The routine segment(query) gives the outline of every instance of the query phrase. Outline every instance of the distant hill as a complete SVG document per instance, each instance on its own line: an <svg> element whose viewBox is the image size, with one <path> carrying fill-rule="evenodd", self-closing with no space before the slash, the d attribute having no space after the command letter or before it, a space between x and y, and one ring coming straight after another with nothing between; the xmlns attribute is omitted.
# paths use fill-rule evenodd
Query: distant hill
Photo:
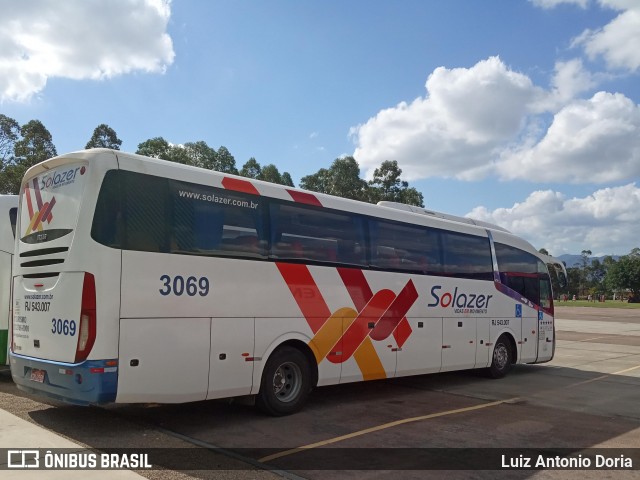
<svg viewBox="0 0 640 480"><path fill-rule="evenodd" d="M558 258L565 263L566 267L568 268L582 265L582 259L581 255L564 254L556 258ZM599 257L589 257L590 260L598 259L602 263L604 256ZM617 255L613 255L613 259L617 260L621 257Z"/></svg>

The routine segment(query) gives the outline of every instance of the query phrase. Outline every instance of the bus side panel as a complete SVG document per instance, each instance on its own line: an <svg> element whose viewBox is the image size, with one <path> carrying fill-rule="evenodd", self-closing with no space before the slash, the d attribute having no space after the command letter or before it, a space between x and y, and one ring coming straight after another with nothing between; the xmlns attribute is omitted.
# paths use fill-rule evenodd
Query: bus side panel
<svg viewBox="0 0 640 480"><path fill-rule="evenodd" d="M442 317L428 318L409 318L408 316L407 320L412 332L398 353L397 358L397 369L396 376L416 375L440 372L442 361Z"/></svg>
<svg viewBox="0 0 640 480"><path fill-rule="evenodd" d="M354 344L348 345L348 341L344 341L342 356L344 357L345 351L353 352L351 357L343 361L340 383L346 383L367 380L394 378L397 365L397 344L391 335L382 341L372 340L370 336L374 334L375 328L370 327L379 323L380 316L359 316L360 328L371 332L355 348ZM360 339L356 337L356 343ZM349 336L348 332L345 336Z"/></svg>
<svg viewBox="0 0 640 480"><path fill-rule="evenodd" d="M522 319L522 342L521 357L520 359L521 363L531 363L536 361L538 346L538 322L536 317L531 316L527 316Z"/></svg>
<svg viewBox="0 0 640 480"><path fill-rule="evenodd" d="M0 365L7 364L9 324L9 318L11 307L10 303L11 285L12 278L11 277L12 255L5 252L0 252Z"/></svg>
<svg viewBox="0 0 640 480"><path fill-rule="evenodd" d="M477 334L475 317L454 317L446 318L441 319L443 323L442 332L442 367L441 371L448 371L473 368L476 362L476 342Z"/></svg>
<svg viewBox="0 0 640 480"><path fill-rule="evenodd" d="M208 391L211 318L129 318L120 320L120 364L116 402L150 402L175 403L204 400Z"/></svg>
<svg viewBox="0 0 640 480"><path fill-rule="evenodd" d="M538 350L537 363L550 361L553 357L554 353L554 348L553 348L555 340L554 327L554 317L541 311L539 312L538 329Z"/></svg>
<svg viewBox="0 0 640 480"><path fill-rule="evenodd" d="M254 342L255 318L212 318L211 329L211 347L210 366L207 399L246 395L251 394L253 373L255 363L254 358ZM244 348L250 345L249 340L251 348Z"/></svg>
<svg viewBox="0 0 640 480"><path fill-rule="evenodd" d="M484 368L490 365L489 359L490 361L489 355L492 350L490 343L490 337L491 319L486 317L478 317L476 323L477 334L476 359L475 368Z"/></svg>

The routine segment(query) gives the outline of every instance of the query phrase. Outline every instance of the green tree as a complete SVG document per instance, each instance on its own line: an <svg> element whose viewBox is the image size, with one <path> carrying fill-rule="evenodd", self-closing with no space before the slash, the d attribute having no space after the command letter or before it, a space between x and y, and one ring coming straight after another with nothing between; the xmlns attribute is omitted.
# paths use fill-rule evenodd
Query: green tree
<svg viewBox="0 0 640 480"><path fill-rule="evenodd" d="M623 292L630 291L631 295L629 302L640 303L640 251L636 248L628 255L622 257L614 264L609 268L607 276L607 282L612 289Z"/></svg>
<svg viewBox="0 0 640 480"><path fill-rule="evenodd" d="M589 283L589 272L588 268L590 264L590 257L592 254L591 250L582 250L581 255L580 283L579 295L584 296L587 289L590 287Z"/></svg>
<svg viewBox="0 0 640 480"><path fill-rule="evenodd" d="M580 294L581 276L581 270L576 267L567 268L567 272L568 290L570 296L574 295L578 296Z"/></svg>
<svg viewBox="0 0 640 480"><path fill-rule="evenodd" d="M589 259L592 254L592 250L582 250L581 255L581 259L582 269L585 270L589 264Z"/></svg>
<svg viewBox="0 0 640 480"><path fill-rule="evenodd" d="M290 175L288 172L280 173L277 167L273 164L265 165L263 168L254 157L251 157L242 167L239 173L240 176L256 179L287 186L294 186Z"/></svg>
<svg viewBox="0 0 640 480"><path fill-rule="evenodd" d="M0 113L0 162L1 160L0 168L4 165L6 161L13 161L14 157L14 149L15 143L18 139L20 134L20 127L17 121Z"/></svg>
<svg viewBox="0 0 640 480"><path fill-rule="evenodd" d="M15 131L15 123L4 120L10 127L10 134L5 136L8 141L6 148L11 148L12 138L17 138L13 142L13 154L8 153L7 158L3 160L2 171L0 177L0 192L10 194L18 194L22 180L28 168L57 155L56 149L52 141L52 137L50 133L39 120L31 120L20 128L20 138L14 137Z"/></svg>
<svg viewBox="0 0 640 480"><path fill-rule="evenodd" d="M185 147L181 145L170 145L168 150L164 159L177 163L189 165L192 165L192 159L189 155L189 151Z"/></svg>
<svg viewBox="0 0 640 480"><path fill-rule="evenodd" d="M211 170L216 168L218 162L217 157L217 152L204 141L199 141L197 142L191 142L185 143L183 148L188 158L188 164L191 165Z"/></svg>
<svg viewBox="0 0 640 480"><path fill-rule="evenodd" d="M258 179L277 184L282 184L282 178L280 173L277 167L272 164L262 167L260 175Z"/></svg>
<svg viewBox="0 0 640 480"><path fill-rule="evenodd" d="M225 147L221 146L217 152L203 141L193 142L188 142L183 145L172 145L162 137L154 137L139 144L136 153L147 156L199 167L226 173L237 174L238 172L235 166L235 159Z"/></svg>
<svg viewBox="0 0 640 480"><path fill-rule="evenodd" d="M321 169L314 174L303 177L300 184L301 188L321 193L325 193L342 197L364 201L368 200L368 186L366 182L360 178L360 169L358 163L353 157L348 156L335 159L329 169Z"/></svg>
<svg viewBox="0 0 640 480"><path fill-rule="evenodd" d="M424 207L423 195L414 188L409 188L408 182L404 181L400 178L402 171L395 160L391 161L386 160L382 163L380 167L374 170L373 178L369 183L369 187L370 200L373 204L379 201L393 201L417 206Z"/></svg>
<svg viewBox="0 0 640 480"><path fill-rule="evenodd" d="M168 160L170 146L168 142L162 137L154 137L143 142L138 145L138 150L134 153L154 158L163 159Z"/></svg>
<svg viewBox="0 0 640 480"><path fill-rule="evenodd" d="M22 138L15 142L15 151L16 161L27 168L57 155L56 149L53 143L51 134L39 120L32 120L21 127L20 133Z"/></svg>
<svg viewBox="0 0 640 480"><path fill-rule="evenodd" d="M217 156L216 163L213 169L220 172L234 174L238 175L238 171L236 167L235 159L226 147L220 146L217 152Z"/></svg>
<svg viewBox="0 0 640 480"><path fill-rule="evenodd" d="M423 194L413 187L409 187L400 191L400 201L405 204L412 205L424 208L424 199Z"/></svg>
<svg viewBox="0 0 640 480"><path fill-rule="evenodd" d="M260 165L254 157L251 157L242 167L238 174L244 177L256 179L260 178L261 172L262 174L262 169Z"/></svg>
<svg viewBox="0 0 640 480"><path fill-rule="evenodd" d="M105 124L100 124L95 128L92 136L88 143L86 144L85 149L100 148L107 148L115 150L119 150L122 142L117 136L116 132L112 128Z"/></svg>
<svg viewBox="0 0 640 480"><path fill-rule="evenodd" d="M301 188L312 191L322 193L328 193L330 189L331 175L328 169L322 168L317 172L301 178L300 187Z"/></svg>
<svg viewBox="0 0 640 480"><path fill-rule="evenodd" d="M290 173L286 171L282 173L281 178L281 184L287 186L294 187L294 183L290 174Z"/></svg>
<svg viewBox="0 0 640 480"><path fill-rule="evenodd" d="M548 250L544 248L541 248L537 251L540 253L544 255L549 255L549 254Z"/></svg>

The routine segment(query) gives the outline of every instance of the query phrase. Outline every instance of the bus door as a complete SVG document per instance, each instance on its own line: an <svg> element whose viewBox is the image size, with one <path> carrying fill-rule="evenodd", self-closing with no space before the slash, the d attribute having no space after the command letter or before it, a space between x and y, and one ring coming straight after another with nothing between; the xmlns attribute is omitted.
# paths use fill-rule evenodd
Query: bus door
<svg viewBox="0 0 640 480"><path fill-rule="evenodd" d="M540 362L551 360L554 353L555 335L554 328L553 305L551 286L550 280L548 275L542 275L539 280L540 300L540 308L538 312L538 339L537 343L538 349L537 361Z"/></svg>
<svg viewBox="0 0 640 480"><path fill-rule="evenodd" d="M442 337L442 367L441 371L447 371L471 368L475 367L476 359L476 344L477 334L475 317L453 317L447 318L443 318Z"/></svg>
<svg viewBox="0 0 640 480"><path fill-rule="evenodd" d="M538 316L536 311L523 305L521 306L527 311L522 317L522 325L521 356L520 360L524 363L534 362L536 360L538 351Z"/></svg>

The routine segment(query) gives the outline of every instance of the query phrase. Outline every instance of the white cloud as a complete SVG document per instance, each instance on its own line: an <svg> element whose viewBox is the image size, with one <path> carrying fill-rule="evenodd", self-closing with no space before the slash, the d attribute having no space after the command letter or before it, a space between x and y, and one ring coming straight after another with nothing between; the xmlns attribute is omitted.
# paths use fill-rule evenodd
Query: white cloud
<svg viewBox="0 0 640 480"><path fill-rule="evenodd" d="M590 0L529 0L535 5L533 6L539 7L545 9L551 9L561 4L574 4L582 8L586 8Z"/></svg>
<svg viewBox="0 0 640 480"><path fill-rule="evenodd" d="M511 70L497 57L490 57L469 68L448 69L443 67L436 68L426 82L427 95L416 99L410 104L403 102L394 107L383 110L364 124L352 128L350 134L357 144L354 156L363 168L370 172L384 160L395 159L400 163L406 178L410 179L440 176L470 179L485 175L490 167L488 160L495 156L495 150L513 139L523 127L528 111L544 92L535 86L527 76Z"/></svg>
<svg viewBox="0 0 640 480"><path fill-rule="evenodd" d="M551 81L552 90L550 97L554 98L561 104L574 99L576 96L589 90L596 86L598 82L597 77L584 68L583 62L579 59L574 59L567 61L557 61L555 67L555 74Z"/></svg>
<svg viewBox="0 0 640 480"><path fill-rule="evenodd" d="M621 13L609 23L601 28L593 30L587 29L573 41L573 46L582 46L588 57L592 60L601 56L609 68L627 70L634 72L640 69L640 17L640 2L636 0L598 0L601 6L621 11Z"/></svg>
<svg viewBox="0 0 640 480"><path fill-rule="evenodd" d="M502 179L525 179L535 181L566 181L574 183L602 183L640 177L640 107L623 95L603 92L598 92L589 100L574 101L560 110L555 116L552 123L543 137L537 144L520 146L511 151L505 149L500 160L496 162L496 172Z"/></svg>
<svg viewBox="0 0 640 480"><path fill-rule="evenodd" d="M381 111L365 123L351 129L350 133L356 144L354 156L368 175L385 160L397 160L408 180L432 177L444 177L478 181L486 176L532 181L586 183L599 183L639 178L640 171L640 106L622 94L598 92L589 99L575 99L580 95L594 88L605 74L594 75L585 69L580 58L556 63L549 91L537 86L525 75L508 69L498 57L492 57L469 68L447 69L439 66L426 81L427 95ZM550 123L541 113L555 113Z"/></svg>
<svg viewBox="0 0 640 480"><path fill-rule="evenodd" d="M25 101L44 89L48 79L54 77L76 79L105 79L138 70L146 72L162 73L173 61L174 53L171 39L165 31L170 15L170 0L112 0L105 2L97 2L81 0L67 0L56 2L45 0L24 0L17 2L3 2L2 17L0 24L0 100Z"/></svg>
<svg viewBox="0 0 640 480"><path fill-rule="evenodd" d="M628 253L632 248L637 247L640 236L640 189L633 183L624 186L600 189L588 197L567 199L563 194L549 190L533 192L524 202L515 204L510 208L500 208L490 211L484 207L477 207L467 214L469 217L498 224L527 239L537 248L545 248L555 255L578 252L586 248L596 252L620 254Z"/></svg>

